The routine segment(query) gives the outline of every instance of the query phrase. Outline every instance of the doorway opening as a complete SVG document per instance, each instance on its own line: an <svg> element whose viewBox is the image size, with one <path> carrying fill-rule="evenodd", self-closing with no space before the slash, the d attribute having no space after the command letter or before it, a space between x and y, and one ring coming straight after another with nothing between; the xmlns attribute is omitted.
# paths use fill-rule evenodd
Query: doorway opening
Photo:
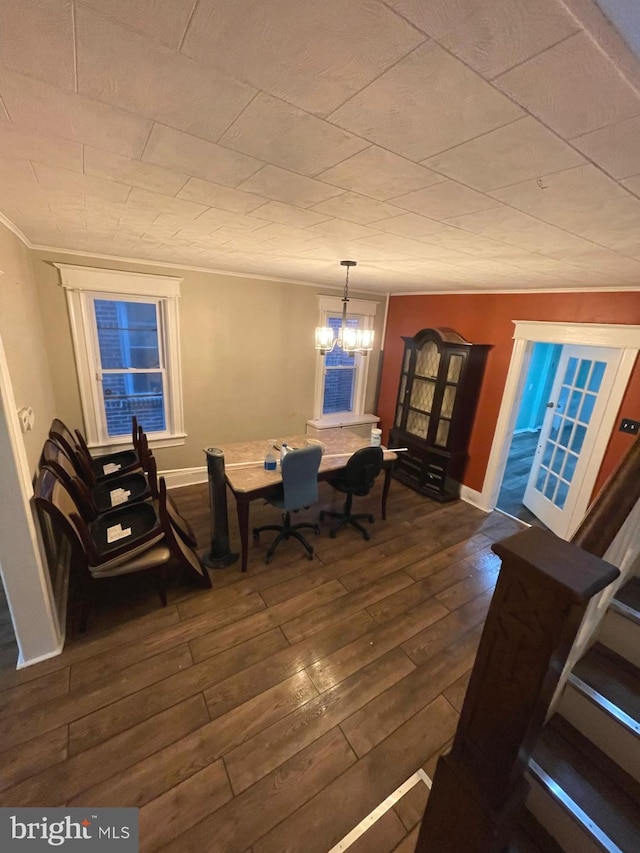
<svg viewBox="0 0 640 853"><path fill-rule="evenodd" d="M545 526L523 503L526 488L540 438L540 434L550 399L551 391L563 346L559 344L537 342L533 346L528 369L512 435L503 478L496 506L500 510L512 516L535 526Z"/></svg>
<svg viewBox="0 0 640 853"><path fill-rule="evenodd" d="M514 345L482 490L471 501L487 512L496 508L532 354L536 343L560 344L562 351L556 374L557 389L552 389L551 399L563 404L563 408L548 409L525 493L524 503L560 538L570 540L587 510L595 483L640 346L640 326L519 320L514 320ZM592 348L590 352L575 352L575 348ZM604 371L601 362L608 364Z"/></svg>

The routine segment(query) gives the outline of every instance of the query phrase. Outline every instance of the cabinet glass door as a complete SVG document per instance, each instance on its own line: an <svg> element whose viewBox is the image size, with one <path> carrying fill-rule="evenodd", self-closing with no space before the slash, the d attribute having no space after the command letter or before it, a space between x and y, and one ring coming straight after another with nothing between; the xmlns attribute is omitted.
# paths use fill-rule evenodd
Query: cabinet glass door
<svg viewBox="0 0 640 853"><path fill-rule="evenodd" d="M429 428L435 393L436 382L440 361L440 353L435 343L428 341L417 351L416 363L409 404L409 408L406 425L407 431L421 438L426 439Z"/></svg>
<svg viewBox="0 0 640 853"><path fill-rule="evenodd" d="M436 432L435 444L439 446L446 447L449 436L450 422L453 415L454 408L463 362L463 357L458 354L452 354L449 359L447 370L446 383L443 390L443 395L441 404Z"/></svg>
<svg viewBox="0 0 640 853"><path fill-rule="evenodd" d="M404 410L404 403L406 391L412 351L410 348L406 348L405 350L402 368L400 385L397 402L395 422L395 427L400 428L402 424L402 418Z"/></svg>

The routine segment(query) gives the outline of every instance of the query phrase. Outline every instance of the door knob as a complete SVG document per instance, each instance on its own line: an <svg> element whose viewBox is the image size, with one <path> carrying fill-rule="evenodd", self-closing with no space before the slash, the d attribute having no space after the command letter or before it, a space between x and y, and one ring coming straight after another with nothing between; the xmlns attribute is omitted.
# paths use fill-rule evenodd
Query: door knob
<svg viewBox="0 0 640 853"><path fill-rule="evenodd" d="M552 408L554 407L554 403L552 402L548 402L546 405L547 408Z"/></svg>

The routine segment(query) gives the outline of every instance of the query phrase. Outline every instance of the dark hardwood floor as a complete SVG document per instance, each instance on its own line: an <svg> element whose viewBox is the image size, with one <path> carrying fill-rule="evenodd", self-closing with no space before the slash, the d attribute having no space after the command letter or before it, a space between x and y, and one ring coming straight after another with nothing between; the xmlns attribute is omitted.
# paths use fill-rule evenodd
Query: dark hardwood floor
<svg viewBox="0 0 640 853"><path fill-rule="evenodd" d="M465 503L437 504L393 482L386 521L375 521L368 543L350 528L330 539L326 523L320 536L309 534L316 550L312 563L295 540L282 543L269 567L263 561L270 536L251 547L248 572L243 576L236 565L212 573L213 589L204 591L173 584L167 608L160 607L151 577L101 586L101 603L85 635L70 636L62 656L16 673L7 664L1 670L0 806L140 806L141 851L161 849L207 853L325 853L421 766L432 776L435 762L452 737L500 563L489 546L522 527L499 513L486 514ZM352 846L353 853L411 852L428 792L422 783L407 793L379 823ZM201 484L172 492L205 548L209 537L208 488ZM322 483L320 505L299 514L315 518L319 509L338 508L341 496ZM277 509L256 502L251 508L251 526L279 519ZM380 481L370 496L358 500L358 508L379 515ZM232 522L231 541L237 543L237 529Z"/></svg>
<svg viewBox="0 0 640 853"><path fill-rule="evenodd" d="M521 433L513 436L501 489L498 497L497 508L531 525L545 527L543 523L522 503L532 465L533 459L540 435L539 431L534 433Z"/></svg>

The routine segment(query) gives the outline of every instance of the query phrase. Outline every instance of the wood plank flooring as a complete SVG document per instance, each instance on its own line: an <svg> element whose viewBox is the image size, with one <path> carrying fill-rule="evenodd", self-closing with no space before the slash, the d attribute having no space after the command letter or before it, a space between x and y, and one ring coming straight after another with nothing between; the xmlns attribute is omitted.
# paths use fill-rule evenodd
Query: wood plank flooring
<svg viewBox="0 0 640 853"><path fill-rule="evenodd" d="M7 663L0 670L0 806L139 806L142 849L211 853L325 853L421 766L432 776L438 755L449 748L499 566L490 544L523 528L499 513L485 514L462 502L440 505L393 481L386 522L375 521L368 543L350 528L330 539L326 523L320 536L309 535L316 552L311 562L294 539L280 545L270 566L262 562L271 538L266 534L252 547L246 575L236 565L212 572L213 589L204 591L173 583L167 608L160 607L152 580L143 576L101 582L101 601L85 635L70 636L62 656L16 673ZM353 853L411 853L428 791L422 785L401 799L378 826L355 843ZM201 484L171 492L205 549L209 536L208 487ZM300 519L314 518L320 509L338 509L342 498L322 483L320 505L299 513ZM251 526L279 520L277 510L257 502L251 506ZM380 482L369 497L358 500L358 510L379 516ZM238 543L237 526L231 517L231 541Z"/></svg>
<svg viewBox="0 0 640 853"><path fill-rule="evenodd" d="M544 527L546 526L526 507L522 503L534 458L536 448L539 441L540 431L532 433L526 432L513 435L502 484L496 506L503 511L532 525Z"/></svg>

